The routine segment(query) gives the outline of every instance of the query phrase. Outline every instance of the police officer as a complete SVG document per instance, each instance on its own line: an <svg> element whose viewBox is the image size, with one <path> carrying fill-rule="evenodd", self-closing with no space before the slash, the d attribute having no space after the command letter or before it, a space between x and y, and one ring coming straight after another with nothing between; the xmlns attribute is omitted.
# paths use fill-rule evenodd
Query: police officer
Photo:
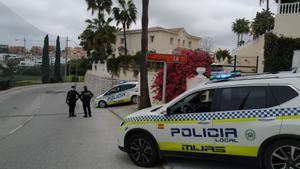
<svg viewBox="0 0 300 169"><path fill-rule="evenodd" d="M93 98L93 93L87 89L87 86L84 86L84 91L81 92L80 98L83 104L84 116L86 118L88 114L90 118L92 116L91 113L90 103L92 96Z"/></svg>
<svg viewBox="0 0 300 169"><path fill-rule="evenodd" d="M78 92L75 90L75 86L72 86L70 91L68 91L66 99L66 102L69 106L69 117L76 117L75 113L75 109L76 103L80 96Z"/></svg>

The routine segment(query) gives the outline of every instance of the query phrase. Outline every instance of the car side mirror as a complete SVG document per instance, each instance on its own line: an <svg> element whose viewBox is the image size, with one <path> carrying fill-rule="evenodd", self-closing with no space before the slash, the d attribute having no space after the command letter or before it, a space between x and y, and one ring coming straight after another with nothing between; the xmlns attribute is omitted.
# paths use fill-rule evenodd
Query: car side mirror
<svg viewBox="0 0 300 169"><path fill-rule="evenodd" d="M162 111L162 114L166 116L168 116L172 113L170 113L170 108L166 108L168 109Z"/></svg>

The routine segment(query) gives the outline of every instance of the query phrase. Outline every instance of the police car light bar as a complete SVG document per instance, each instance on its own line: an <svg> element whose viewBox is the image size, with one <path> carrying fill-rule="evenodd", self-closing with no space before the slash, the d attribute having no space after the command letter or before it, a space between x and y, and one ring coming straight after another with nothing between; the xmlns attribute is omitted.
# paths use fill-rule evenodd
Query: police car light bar
<svg viewBox="0 0 300 169"><path fill-rule="evenodd" d="M220 81L229 79L233 77L241 76L241 72L239 71L234 71L230 73L225 73L221 74L213 75L210 76L210 80L215 80Z"/></svg>

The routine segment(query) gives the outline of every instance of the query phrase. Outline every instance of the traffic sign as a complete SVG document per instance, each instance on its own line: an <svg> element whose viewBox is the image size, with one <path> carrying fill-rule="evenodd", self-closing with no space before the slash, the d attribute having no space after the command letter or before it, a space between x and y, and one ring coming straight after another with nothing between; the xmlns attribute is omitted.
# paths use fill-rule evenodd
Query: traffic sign
<svg viewBox="0 0 300 169"><path fill-rule="evenodd" d="M148 54L147 57L147 61L154 62L162 62L164 63L163 70L163 83L162 96L162 100L164 104L166 101L166 94L167 76L167 63L178 63L182 64L187 63L187 56L185 55L181 55L163 54Z"/></svg>
<svg viewBox="0 0 300 169"><path fill-rule="evenodd" d="M187 56L183 55L179 55L165 54L148 54L147 57L147 61L154 62L159 62L176 63L186 63L187 61Z"/></svg>

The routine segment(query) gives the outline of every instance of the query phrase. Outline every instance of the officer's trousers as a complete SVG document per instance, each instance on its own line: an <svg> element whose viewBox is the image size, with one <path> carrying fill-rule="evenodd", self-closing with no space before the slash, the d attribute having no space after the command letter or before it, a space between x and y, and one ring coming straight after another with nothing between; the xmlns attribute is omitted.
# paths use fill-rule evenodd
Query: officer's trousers
<svg viewBox="0 0 300 169"><path fill-rule="evenodd" d="M75 108L76 104L72 103L69 103L69 115L70 117L75 115Z"/></svg>

